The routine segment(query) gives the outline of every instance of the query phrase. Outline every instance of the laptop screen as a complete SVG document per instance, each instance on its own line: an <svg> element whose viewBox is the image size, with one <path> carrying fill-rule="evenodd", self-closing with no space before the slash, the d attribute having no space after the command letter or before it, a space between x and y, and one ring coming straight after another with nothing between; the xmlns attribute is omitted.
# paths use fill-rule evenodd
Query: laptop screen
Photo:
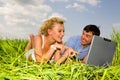
<svg viewBox="0 0 120 80"><path fill-rule="evenodd" d="M109 64L111 64L113 58L116 48L117 43L110 40L109 39L97 36L94 36L92 40L88 54L88 55L87 59L86 64L90 65L94 66L92 65L97 66L103 66Z"/></svg>

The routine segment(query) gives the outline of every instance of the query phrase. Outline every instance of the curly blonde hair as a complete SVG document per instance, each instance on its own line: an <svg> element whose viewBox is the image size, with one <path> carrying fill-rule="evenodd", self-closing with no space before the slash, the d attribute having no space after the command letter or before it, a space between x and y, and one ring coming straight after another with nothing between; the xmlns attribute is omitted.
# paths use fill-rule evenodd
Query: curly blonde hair
<svg viewBox="0 0 120 80"><path fill-rule="evenodd" d="M62 19L58 17L53 17L49 19L48 19L41 25L39 34L42 35L40 34L47 36L48 36L48 31L47 33L48 29L52 29L53 27L54 22L55 23L64 24L65 21Z"/></svg>

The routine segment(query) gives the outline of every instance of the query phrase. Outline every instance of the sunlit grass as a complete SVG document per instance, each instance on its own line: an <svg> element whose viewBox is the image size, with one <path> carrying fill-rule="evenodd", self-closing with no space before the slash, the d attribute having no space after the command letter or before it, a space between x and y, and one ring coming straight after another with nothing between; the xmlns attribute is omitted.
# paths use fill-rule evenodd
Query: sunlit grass
<svg viewBox="0 0 120 80"><path fill-rule="evenodd" d="M112 65L119 65L120 63L120 32L116 32L113 28L113 34L111 35L111 39L116 42L117 42L117 46L115 55L113 59Z"/></svg>
<svg viewBox="0 0 120 80"><path fill-rule="evenodd" d="M49 63L43 64L44 63L39 64L33 63L35 62L30 62L26 61L24 57L23 58L24 50L24 49L27 43L27 40L13 39L4 39L6 40L0 39L0 80L119 80L120 78L120 42L120 33L116 32L114 32L112 36L111 34L111 39L116 42L117 42L118 45L116 49L116 53L113 59L113 61L111 65L105 68L106 67L93 67L83 64L81 64L77 61L72 61L72 60L68 63L60 64L62 65L58 64Z"/></svg>

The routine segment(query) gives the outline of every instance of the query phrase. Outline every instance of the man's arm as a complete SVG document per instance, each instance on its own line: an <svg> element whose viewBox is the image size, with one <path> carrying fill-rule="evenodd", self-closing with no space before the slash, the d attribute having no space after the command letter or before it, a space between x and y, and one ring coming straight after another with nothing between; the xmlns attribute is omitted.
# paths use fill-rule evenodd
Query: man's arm
<svg viewBox="0 0 120 80"><path fill-rule="evenodd" d="M88 54L83 58L82 63L85 63L87 59L88 55Z"/></svg>

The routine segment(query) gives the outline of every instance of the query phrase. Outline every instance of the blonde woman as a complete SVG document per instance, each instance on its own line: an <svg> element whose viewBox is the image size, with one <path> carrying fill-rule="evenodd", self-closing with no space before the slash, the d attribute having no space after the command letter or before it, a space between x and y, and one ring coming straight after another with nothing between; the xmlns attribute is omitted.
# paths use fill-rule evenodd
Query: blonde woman
<svg viewBox="0 0 120 80"><path fill-rule="evenodd" d="M49 60L53 60L52 57L54 57L54 62L60 61L59 62L61 63L65 61L67 56L71 56L70 55L69 53L71 52L67 52L69 51L67 50L66 51L61 57L61 54L65 48L67 49L62 43L62 39L64 35L64 20L58 17L53 17L49 19L44 22L40 28L40 32L39 35L30 35L30 40L27 45L25 49L25 50L29 52L25 53L26 58L29 60L33 60L33 61L38 63L41 62L48 62ZM59 54L57 53L59 52ZM53 54L57 54L55 55ZM58 54L58 57L57 55Z"/></svg>

